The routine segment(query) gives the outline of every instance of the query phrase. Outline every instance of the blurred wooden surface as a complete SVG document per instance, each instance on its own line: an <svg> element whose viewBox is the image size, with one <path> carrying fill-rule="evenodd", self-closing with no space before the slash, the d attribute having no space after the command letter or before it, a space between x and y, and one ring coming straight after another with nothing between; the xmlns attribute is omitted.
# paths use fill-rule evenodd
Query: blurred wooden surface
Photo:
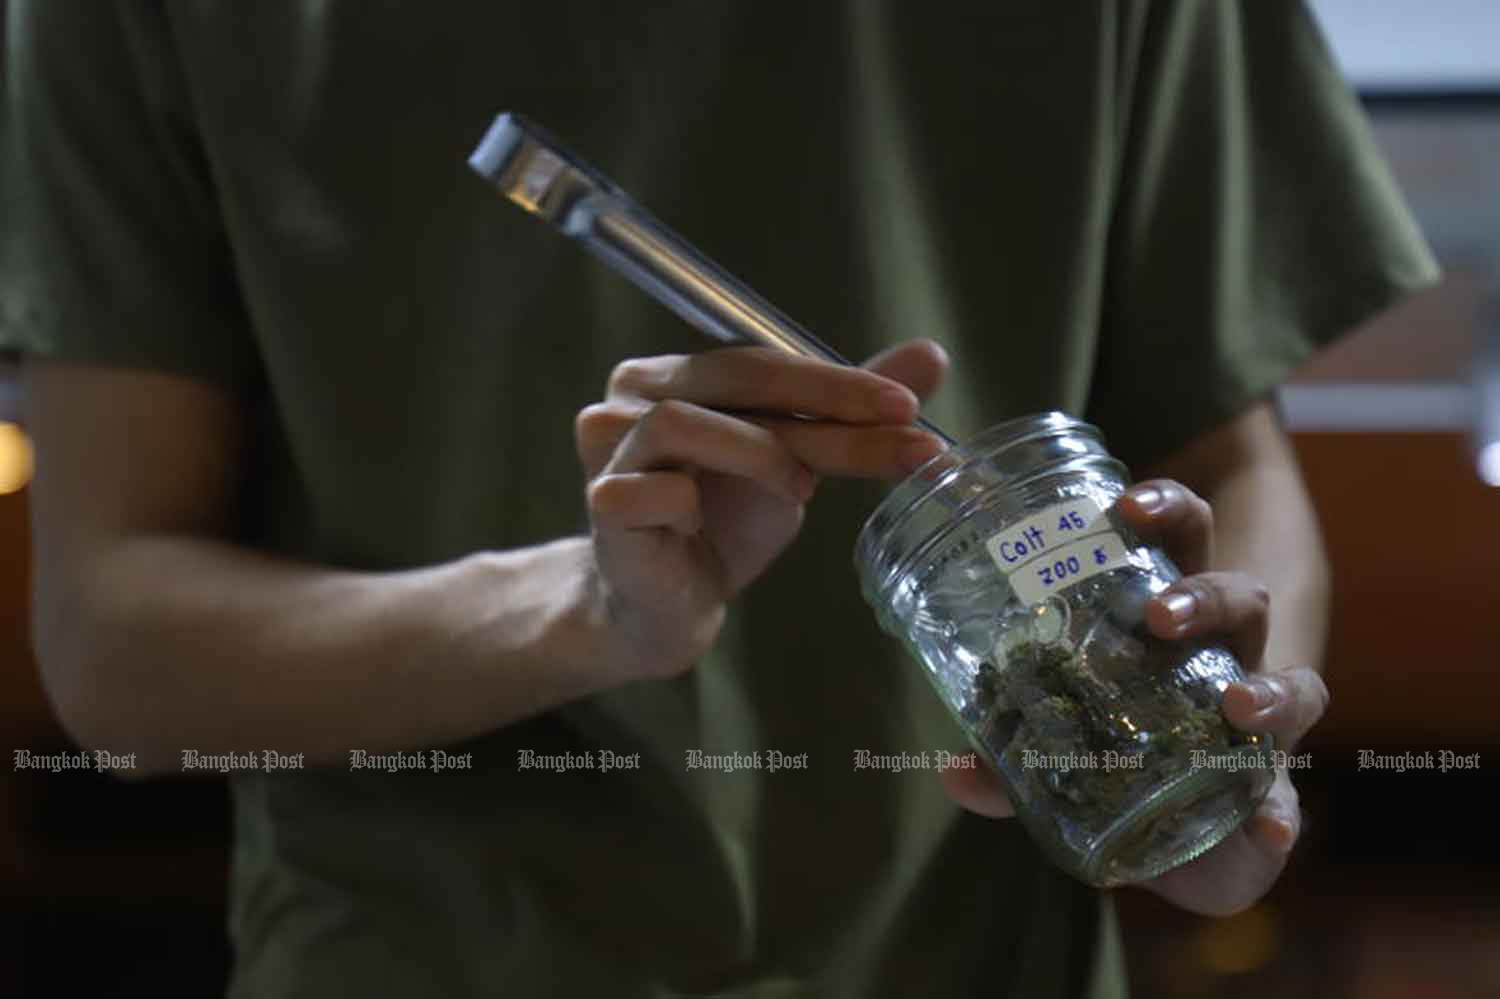
<svg viewBox="0 0 1500 999"><path fill-rule="evenodd" d="M26 746L24 738L52 730L51 712L46 705L29 649L27 586L30 566L28 536L27 491L0 496L0 713L0 731L14 738L14 745L0 745L5 752Z"/></svg>
<svg viewBox="0 0 1500 999"><path fill-rule="evenodd" d="M1336 579L1327 674L1333 697L1329 713L1311 741L1318 746L1493 744L1500 735L1495 713L1500 701L1500 672L1495 669L1500 648L1500 490L1480 483L1464 437L1454 434L1366 433L1297 434L1296 447L1321 518Z"/></svg>
<svg viewBox="0 0 1500 999"><path fill-rule="evenodd" d="M1483 268L1449 265L1441 283L1401 301L1314 355L1296 373L1290 381L1301 384L1360 382L1465 382L1473 350L1475 319L1489 276Z"/></svg>

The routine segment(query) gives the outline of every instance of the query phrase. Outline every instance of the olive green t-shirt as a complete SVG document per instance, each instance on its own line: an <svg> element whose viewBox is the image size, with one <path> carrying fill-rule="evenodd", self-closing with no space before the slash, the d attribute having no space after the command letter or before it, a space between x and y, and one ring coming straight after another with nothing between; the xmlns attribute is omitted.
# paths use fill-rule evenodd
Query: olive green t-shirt
<svg viewBox="0 0 1500 999"><path fill-rule="evenodd" d="M959 437L1018 414L1059 407L1099 422L1116 454L1140 468L1259 400L1304 355L1435 271L1308 14L1295 2L847 2L453 3L11 0L5 120L0 347L206 378L243 398L258 429L240 541L317 563L373 569L415 566L577 533L585 524L570 424L621 358L703 347L702 338L570 244L500 200L464 163L496 112L519 110L558 133L671 225L851 357L916 334L938 338L954 357L953 377L929 412ZM919 672L860 602L850 566L853 537L879 492L867 485L827 483L794 547L735 606L716 649L686 678L630 686L445 749L470 754L471 770L320 770L237 776L232 912L235 996L1010 996L1032 998L1120 995L1124 977L1106 898L1049 867L1015 824L967 816L946 801L934 772L856 769L855 756L961 749L962 738ZM806 756L807 768L719 770L690 767L693 753ZM635 770L526 768L522 758L603 757L640 754Z"/></svg>

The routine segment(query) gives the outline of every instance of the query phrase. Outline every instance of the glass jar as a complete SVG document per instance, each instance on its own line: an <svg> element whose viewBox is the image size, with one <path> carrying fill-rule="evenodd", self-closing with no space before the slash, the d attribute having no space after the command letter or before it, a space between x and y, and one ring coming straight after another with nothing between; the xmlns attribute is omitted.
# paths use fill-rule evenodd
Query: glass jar
<svg viewBox="0 0 1500 999"><path fill-rule="evenodd" d="M1057 864L1089 884L1108 886L1146 880L1196 857L1226 837L1254 812L1275 778L1270 736L1241 733L1226 723L1219 706L1226 687L1245 676L1230 651L1206 641L1164 641L1147 632L1144 604L1181 576L1165 554L1140 540L1112 509L1127 483L1127 469L1107 452L1097 428L1061 413L1049 412L1006 422L934 459L893 490L864 525L854 555L863 593L886 631L904 641L981 757L996 771L1027 830Z"/></svg>

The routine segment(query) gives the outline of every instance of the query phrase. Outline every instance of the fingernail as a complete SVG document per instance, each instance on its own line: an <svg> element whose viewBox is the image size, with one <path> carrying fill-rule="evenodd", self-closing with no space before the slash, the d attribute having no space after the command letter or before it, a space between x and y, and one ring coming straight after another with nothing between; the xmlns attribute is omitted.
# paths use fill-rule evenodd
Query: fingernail
<svg viewBox="0 0 1500 999"><path fill-rule="evenodd" d="M904 422L911 419L914 415L918 405L915 395L909 390L901 386L893 384L880 389L876 396L875 413L878 418L891 421Z"/></svg>
<svg viewBox="0 0 1500 999"><path fill-rule="evenodd" d="M1244 685L1250 692L1254 709L1260 711L1270 707L1275 703L1278 697L1278 693L1274 686L1267 680L1257 678L1245 681Z"/></svg>
<svg viewBox="0 0 1500 999"><path fill-rule="evenodd" d="M1284 854L1289 853L1295 844L1297 833L1292 821L1288 818L1279 814L1263 814L1262 821L1267 830L1272 846L1280 853Z"/></svg>
<svg viewBox="0 0 1500 999"><path fill-rule="evenodd" d="M930 436L924 436L901 446L897 453L897 458L903 468L910 472L919 468L945 450L941 442Z"/></svg>
<svg viewBox="0 0 1500 999"><path fill-rule="evenodd" d="M1131 491L1130 495L1139 508L1148 514L1153 514L1159 511L1165 505L1165 497L1161 491L1153 487L1142 487Z"/></svg>
<svg viewBox="0 0 1500 999"><path fill-rule="evenodd" d="M1182 626L1190 622L1196 612L1197 606L1196 598L1190 594L1179 592L1166 595L1163 599L1163 605L1172 621L1178 626Z"/></svg>
<svg viewBox="0 0 1500 999"><path fill-rule="evenodd" d="M1299 836L1301 824L1300 817L1300 808L1293 806L1292 812L1284 811L1278 807L1273 813L1273 817L1277 824L1281 826L1286 839L1285 848L1289 851Z"/></svg>
<svg viewBox="0 0 1500 999"><path fill-rule="evenodd" d="M794 474L790 484L790 488L793 495L799 502L805 503L809 501L815 491L817 483L817 477L808 469L804 467Z"/></svg>

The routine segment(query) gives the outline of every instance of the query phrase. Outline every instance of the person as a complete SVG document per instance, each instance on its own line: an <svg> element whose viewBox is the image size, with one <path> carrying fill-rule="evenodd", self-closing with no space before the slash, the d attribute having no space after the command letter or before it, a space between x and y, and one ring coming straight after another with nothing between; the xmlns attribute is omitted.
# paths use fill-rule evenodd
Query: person
<svg viewBox="0 0 1500 999"><path fill-rule="evenodd" d="M1176 555L1190 575L1151 605L1154 630L1232 641L1258 679L1225 695L1230 721L1295 740L1319 715L1327 571L1313 514L1269 393L1303 356L1435 273L1309 14L1297 3L898 4L485 4L13 2L8 54L2 340L25 354L26 406L39 451L34 494L36 648L57 713L83 744L138 755L139 775L180 771L185 754L303 753L304 770L236 767L231 915L234 996L391 995L1119 995L1125 987L1110 899L1058 872L1031 845L985 772L856 769L853 756L958 749L961 737L919 672L861 603L849 569L852 540L884 480L904 475L939 446L911 425L919 403L960 438L1008 417L1055 407L1088 417L1142 479L1121 511ZM865 367L849 370L745 348L708 349L670 314L496 197L463 163L494 114L523 110L607 170L647 206ZM1299 829L1295 791L1282 773L1259 815L1209 855L1147 886L1188 909L1216 914L1249 906L1277 877ZM776 751L808 763L771 772L744 762Z"/></svg>

